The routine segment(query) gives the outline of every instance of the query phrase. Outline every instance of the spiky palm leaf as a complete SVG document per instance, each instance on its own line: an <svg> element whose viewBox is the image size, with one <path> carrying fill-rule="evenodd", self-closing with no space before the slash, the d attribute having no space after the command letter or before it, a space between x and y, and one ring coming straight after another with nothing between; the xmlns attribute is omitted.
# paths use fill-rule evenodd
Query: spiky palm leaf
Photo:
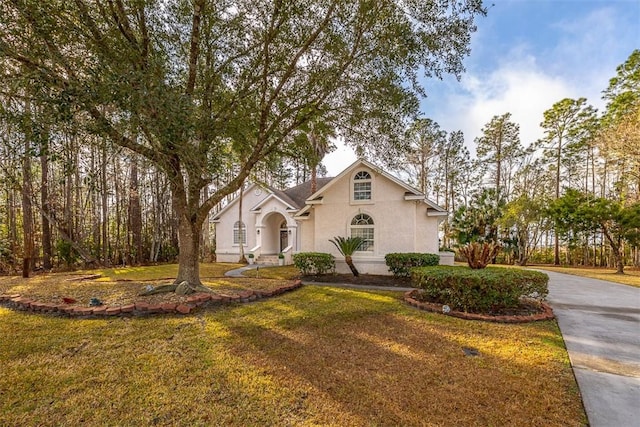
<svg viewBox="0 0 640 427"><path fill-rule="evenodd" d="M330 242L334 244L343 256L352 256L354 252L358 250L365 240L361 237L345 237L337 236L332 239L329 239Z"/></svg>
<svg viewBox="0 0 640 427"><path fill-rule="evenodd" d="M352 258L353 253L359 249L365 241L364 238L355 236L351 237L345 237L337 236L332 239L328 240L335 245L341 254L345 257L345 261L349 267L354 276L360 276L358 271L353 263Z"/></svg>

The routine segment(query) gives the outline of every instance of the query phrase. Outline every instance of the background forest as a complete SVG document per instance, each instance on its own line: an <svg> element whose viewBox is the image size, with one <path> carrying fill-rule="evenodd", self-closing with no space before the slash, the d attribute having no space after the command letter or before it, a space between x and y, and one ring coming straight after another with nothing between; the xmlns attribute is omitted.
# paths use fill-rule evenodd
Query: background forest
<svg viewBox="0 0 640 427"><path fill-rule="evenodd" d="M597 112L584 98L559 100L539 118L546 137L537 141L521 141L518 123L513 122L508 111L493 117L473 144L466 144L462 131L446 131L429 118L419 118L411 123L392 150L398 156L376 157L363 150L361 155L404 178L451 213L441 226L441 245L444 251L472 241L497 241L504 247L496 261L522 265L537 263L617 267L620 273L625 265L640 266L640 51L634 51L603 91L607 111ZM0 273L14 273L24 269L68 268L82 264L125 265L175 261L178 253L178 224L166 175L146 159L99 136L78 120L69 121L22 96L5 91L0 96ZM331 150L337 134L330 121L321 117L291 133L288 149L272 152L253 169L251 180L282 189L326 173L320 160ZM200 245L200 260L215 261L215 225L205 220ZM240 165L229 162L220 178L202 188L202 201L235 176ZM209 219L238 193L228 195L209 212ZM474 145L477 153L473 157L467 145Z"/></svg>

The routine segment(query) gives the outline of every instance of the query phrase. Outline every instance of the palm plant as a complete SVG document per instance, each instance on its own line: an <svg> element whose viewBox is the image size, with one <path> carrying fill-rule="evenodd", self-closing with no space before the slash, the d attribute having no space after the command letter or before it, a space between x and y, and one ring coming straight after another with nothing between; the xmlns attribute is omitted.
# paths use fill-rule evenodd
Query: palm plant
<svg viewBox="0 0 640 427"><path fill-rule="evenodd" d="M354 252L358 250L365 241L364 238L355 236L346 238L338 236L328 240L335 245L339 251L345 258L345 262L349 267L354 276L360 276L358 271L353 263L352 256Z"/></svg>

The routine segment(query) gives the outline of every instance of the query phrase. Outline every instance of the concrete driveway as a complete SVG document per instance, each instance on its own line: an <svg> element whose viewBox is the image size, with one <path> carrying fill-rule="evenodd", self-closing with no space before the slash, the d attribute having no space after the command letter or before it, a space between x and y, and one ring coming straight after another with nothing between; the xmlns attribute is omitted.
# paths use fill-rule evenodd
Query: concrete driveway
<svg viewBox="0 0 640 427"><path fill-rule="evenodd" d="M590 424L594 427L640 427L640 289L605 281L545 271L550 276L548 300L554 311L568 351Z"/></svg>

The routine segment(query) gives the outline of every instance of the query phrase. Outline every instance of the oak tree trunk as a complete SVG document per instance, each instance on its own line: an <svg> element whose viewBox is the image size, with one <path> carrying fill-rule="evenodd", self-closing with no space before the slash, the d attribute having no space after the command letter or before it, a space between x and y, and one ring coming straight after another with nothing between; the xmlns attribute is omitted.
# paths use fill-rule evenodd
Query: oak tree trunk
<svg viewBox="0 0 640 427"><path fill-rule="evenodd" d="M177 277L174 283L178 284L185 281L192 285L201 285L199 273L199 249L201 226L195 221L191 221L189 217L186 213L180 213L178 223L178 241L179 249L178 260L179 264Z"/></svg>

